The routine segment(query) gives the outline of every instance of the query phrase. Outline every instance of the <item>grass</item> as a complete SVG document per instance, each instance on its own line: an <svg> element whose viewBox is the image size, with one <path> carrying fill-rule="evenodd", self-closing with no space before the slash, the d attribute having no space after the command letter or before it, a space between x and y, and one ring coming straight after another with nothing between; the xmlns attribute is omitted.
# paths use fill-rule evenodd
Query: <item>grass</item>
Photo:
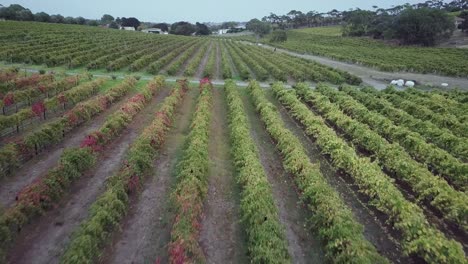
<svg viewBox="0 0 468 264"><path fill-rule="evenodd" d="M316 35L333 36L341 36L342 34L342 30L341 26L325 26L327 27L322 27L306 28L294 30L294 31L304 33Z"/></svg>

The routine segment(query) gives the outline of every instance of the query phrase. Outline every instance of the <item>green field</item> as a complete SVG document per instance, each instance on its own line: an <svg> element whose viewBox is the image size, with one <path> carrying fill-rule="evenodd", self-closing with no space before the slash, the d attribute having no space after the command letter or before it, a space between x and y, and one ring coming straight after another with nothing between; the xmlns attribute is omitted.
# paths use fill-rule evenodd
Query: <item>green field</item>
<svg viewBox="0 0 468 264"><path fill-rule="evenodd" d="M0 21L0 56L4 61L0 68L0 253L0 263L76 264L87 263L273 263L353 263L362 264L417 263L466 263L468 220L468 93L455 90L424 92L414 88L400 90L390 87L380 91L360 84L360 79L348 73L250 44L227 40L197 37L163 36L88 27ZM336 27L289 32L320 38L336 38ZM344 42L371 40L342 38Z"/></svg>
<svg viewBox="0 0 468 264"><path fill-rule="evenodd" d="M453 76L468 77L468 49L446 48L432 48L411 46L407 47L398 46L387 44L383 42L369 38L353 37L342 37L339 33L339 27L325 27L323 28L316 28L292 30L287 32L288 40L283 43L269 43L269 36L264 37L261 41L279 47L298 52L311 54L328 57L336 60L360 64L376 68L383 71L403 71L444 75ZM240 37L243 39L251 41L257 41L252 37Z"/></svg>

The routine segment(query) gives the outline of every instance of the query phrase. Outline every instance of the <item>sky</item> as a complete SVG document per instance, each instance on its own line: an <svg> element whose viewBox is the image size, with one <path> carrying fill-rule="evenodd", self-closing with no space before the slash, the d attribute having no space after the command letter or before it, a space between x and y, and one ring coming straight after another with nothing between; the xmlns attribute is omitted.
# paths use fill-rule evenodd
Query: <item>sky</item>
<svg viewBox="0 0 468 264"><path fill-rule="evenodd" d="M11 4L19 4L29 9L34 13L43 11L50 14L58 14L75 17L81 16L90 19L99 19L104 14L110 14L115 17L137 17L140 21L151 22L166 22L171 23L179 21L202 22L247 21L253 18L261 18L272 12L279 15L288 13L291 9L304 12L313 11L325 12L335 9L342 11L352 8L371 9L374 5L385 8L406 3L415 4L425 0L394 0L390 1L380 0L329 0L325 1L309 0L288 0L284 1L274 0L236 0L232 1L204 0L189 1L185 0L174 1L136 0L125 1L121 0L24 0L8 1L0 0L0 4L7 6Z"/></svg>

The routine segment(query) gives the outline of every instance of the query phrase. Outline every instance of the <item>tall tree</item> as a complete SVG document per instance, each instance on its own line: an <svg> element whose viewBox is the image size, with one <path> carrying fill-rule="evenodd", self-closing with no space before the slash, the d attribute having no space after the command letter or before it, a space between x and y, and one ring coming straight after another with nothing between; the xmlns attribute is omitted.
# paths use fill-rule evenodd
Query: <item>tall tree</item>
<svg viewBox="0 0 468 264"><path fill-rule="evenodd" d="M170 32L171 34L180 35L185 35L187 36L191 35L196 32L197 28L192 24L188 22L182 21L181 22L177 22L171 25Z"/></svg>
<svg viewBox="0 0 468 264"><path fill-rule="evenodd" d="M101 24L109 24L114 21L114 17L108 14L104 14L101 18Z"/></svg>
<svg viewBox="0 0 468 264"><path fill-rule="evenodd" d="M205 24L199 23L197 21L196 26L196 35L210 35L211 31L209 29Z"/></svg>
<svg viewBox="0 0 468 264"><path fill-rule="evenodd" d="M409 8L401 12L401 13L396 19L396 33L397 37L407 44L421 44L427 46L431 46L436 44L440 40L448 38L452 35L455 26L453 22L453 18L446 12L438 9L422 8L417 9Z"/></svg>
<svg viewBox="0 0 468 264"><path fill-rule="evenodd" d="M141 23L137 18L133 17L128 18L122 17L121 20L122 20L121 25L124 27L134 27L136 31L136 29L141 25Z"/></svg>
<svg viewBox="0 0 468 264"><path fill-rule="evenodd" d="M257 39L266 35L271 32L271 24L270 24L267 22L263 22L257 19L251 19L246 25L246 29L247 29L255 33L257 37Z"/></svg>

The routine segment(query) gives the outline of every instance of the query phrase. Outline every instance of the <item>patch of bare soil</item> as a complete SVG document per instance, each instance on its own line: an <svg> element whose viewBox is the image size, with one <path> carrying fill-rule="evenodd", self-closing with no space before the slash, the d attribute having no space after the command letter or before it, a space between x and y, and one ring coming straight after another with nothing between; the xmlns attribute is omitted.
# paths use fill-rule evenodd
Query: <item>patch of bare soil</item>
<svg viewBox="0 0 468 264"><path fill-rule="evenodd" d="M288 250L293 263L324 263L324 254L321 247L321 241L316 238L309 230L307 226L307 222L310 217L310 213L300 201L293 182L292 176L286 173L282 165L280 153L276 150L275 145L265 129L259 116L256 112L252 103L245 89L242 89L242 97L251 127L251 135L258 148L260 156L260 160L266 172L272 188L275 203L279 211L280 220L286 231L286 237L288 241Z"/></svg>
<svg viewBox="0 0 468 264"><path fill-rule="evenodd" d="M180 68L178 74L177 72L177 76L183 76L183 74L185 71L187 67L193 59L202 48L203 46L202 44L200 47L193 52L189 59L186 60Z"/></svg>
<svg viewBox="0 0 468 264"><path fill-rule="evenodd" d="M226 45L224 42L221 46L221 49L225 49L226 51L227 57L232 73L232 77L239 77L239 73L235 65L234 64L233 60L230 53L229 52L226 47Z"/></svg>
<svg viewBox="0 0 468 264"><path fill-rule="evenodd" d="M58 263L65 247L68 243L72 233L88 215L88 211L90 206L105 189L105 181L111 176L118 171L125 157L125 154L131 144L138 136L154 117L155 112L159 106L159 103L169 94L169 89L165 88L158 95L154 97L147 107L135 117L128 128L102 152L102 156L98 158L97 166L80 179L70 187L70 193L63 198L56 208L48 212L31 225L22 230L22 232L16 243L10 252L8 258L8 263Z"/></svg>
<svg viewBox="0 0 468 264"><path fill-rule="evenodd" d="M169 259L167 246L170 241L170 233L174 215L171 206L169 198L172 186L175 182L174 170L183 149L184 142L189 132L191 117L195 107L195 98L198 93L197 89L192 89L187 95L176 116L174 126L169 133L166 141L160 152L160 156L154 163L154 171L150 177L147 177L143 185L143 190L139 196L132 197L129 213L122 222L120 232L115 232L112 238L112 244L105 249L100 262L105 263L168 263Z"/></svg>
<svg viewBox="0 0 468 264"><path fill-rule="evenodd" d="M11 206L15 201L16 195L24 188L32 183L39 177L43 175L51 168L57 164L65 148L78 147L84 138L84 136L98 129L105 121L108 116L115 111L134 94L130 94L123 98L108 109L88 122L83 124L78 128L67 134L65 139L60 143L45 150L37 156L27 162L9 177L3 178L0 182L0 204L7 208Z"/></svg>
<svg viewBox="0 0 468 264"><path fill-rule="evenodd" d="M220 44L217 40L216 45L216 72L214 76L215 79L223 79L222 77L221 66L221 55Z"/></svg>
<svg viewBox="0 0 468 264"><path fill-rule="evenodd" d="M366 205L366 199L363 195L359 194L357 186L353 183L341 173L337 172L321 153L318 147L304 132L299 124L288 114L286 109L275 99L272 90L268 89L266 92L268 98L279 110L283 121L288 129L292 131L296 137L300 140L312 162L319 163L322 174L328 182L341 196L346 205L350 208L354 215L355 219L363 225L364 229L364 236L375 246L379 253L395 263L412 263L411 259L403 257L402 249L390 227L384 223L385 219L383 219L379 212L371 208Z"/></svg>
<svg viewBox="0 0 468 264"><path fill-rule="evenodd" d="M221 88L214 88L213 114L211 123L210 134L209 152L210 160L209 183L208 195L204 207L204 213L201 224L201 229L200 242L206 257L207 263L247 263L245 241L244 236L240 224L240 216L239 207L240 201L238 188L236 188L235 173L230 153L230 145L227 118L227 113L224 90Z"/></svg>
<svg viewBox="0 0 468 264"><path fill-rule="evenodd" d="M209 56L213 47L213 42L212 42L206 52L201 62L196 74L195 73L195 77L201 79L203 76L203 72L206 67L207 61L208 63Z"/></svg>

